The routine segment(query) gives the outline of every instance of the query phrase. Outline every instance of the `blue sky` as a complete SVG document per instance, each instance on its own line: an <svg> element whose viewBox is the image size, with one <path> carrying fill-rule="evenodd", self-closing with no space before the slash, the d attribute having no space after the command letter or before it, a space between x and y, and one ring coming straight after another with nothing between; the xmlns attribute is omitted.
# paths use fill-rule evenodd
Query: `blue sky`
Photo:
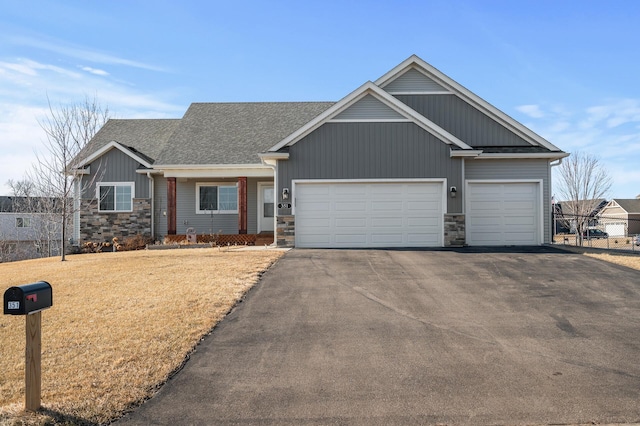
<svg viewBox="0 0 640 426"><path fill-rule="evenodd" d="M567 152L584 151L599 156L615 181L609 198L634 198L640 191L640 3L632 0L498 1L485 0L359 1L189 1L20 1L0 0L0 194L8 195L7 179L19 180L35 160L34 150L44 154L44 134L37 122L46 114L48 96L54 105L95 97L118 118L180 118L191 102L294 101L339 100L366 81L375 80L413 53Z"/></svg>

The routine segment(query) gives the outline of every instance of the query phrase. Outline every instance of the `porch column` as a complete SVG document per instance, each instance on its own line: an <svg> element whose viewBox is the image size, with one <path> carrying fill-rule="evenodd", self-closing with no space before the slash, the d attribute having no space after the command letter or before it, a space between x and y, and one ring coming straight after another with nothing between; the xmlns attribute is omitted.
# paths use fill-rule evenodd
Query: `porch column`
<svg viewBox="0 0 640 426"><path fill-rule="evenodd" d="M171 177L167 179L167 233L170 235L174 235L177 233L176 222L176 177Z"/></svg>
<svg viewBox="0 0 640 426"><path fill-rule="evenodd" d="M238 177L238 210L239 214L238 219L238 224L239 234L246 234L247 232L247 177Z"/></svg>

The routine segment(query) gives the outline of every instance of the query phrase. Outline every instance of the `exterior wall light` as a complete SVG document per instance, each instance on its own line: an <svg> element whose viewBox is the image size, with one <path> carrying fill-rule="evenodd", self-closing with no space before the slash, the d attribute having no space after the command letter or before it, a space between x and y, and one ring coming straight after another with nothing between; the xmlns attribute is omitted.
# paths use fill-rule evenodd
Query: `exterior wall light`
<svg viewBox="0 0 640 426"><path fill-rule="evenodd" d="M451 198L456 198L457 190L458 189L454 186L450 187L450 194Z"/></svg>

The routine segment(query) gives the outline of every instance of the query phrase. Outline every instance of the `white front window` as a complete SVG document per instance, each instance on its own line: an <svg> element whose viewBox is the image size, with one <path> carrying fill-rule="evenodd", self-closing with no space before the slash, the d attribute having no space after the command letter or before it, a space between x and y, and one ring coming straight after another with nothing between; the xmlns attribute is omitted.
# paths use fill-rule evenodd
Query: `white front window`
<svg viewBox="0 0 640 426"><path fill-rule="evenodd" d="M130 182L128 183L97 183L97 195L99 207L99 211L104 212L130 212L133 210L134 182Z"/></svg>
<svg viewBox="0 0 640 426"><path fill-rule="evenodd" d="M196 183L196 213L200 214L219 213L238 213L238 192L236 184L199 183Z"/></svg>

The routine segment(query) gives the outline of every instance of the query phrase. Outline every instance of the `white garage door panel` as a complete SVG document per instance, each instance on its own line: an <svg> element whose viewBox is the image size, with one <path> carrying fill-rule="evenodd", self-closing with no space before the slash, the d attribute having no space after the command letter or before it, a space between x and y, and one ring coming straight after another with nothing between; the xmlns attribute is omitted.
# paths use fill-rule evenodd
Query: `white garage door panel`
<svg viewBox="0 0 640 426"><path fill-rule="evenodd" d="M296 246L301 247L403 247L442 246L443 225L442 184L430 182L350 183L297 183L295 188Z"/></svg>
<svg viewBox="0 0 640 426"><path fill-rule="evenodd" d="M534 182L520 183L474 183L470 182L467 191L467 244L472 245L535 245L540 244L539 195L539 184Z"/></svg>
<svg viewBox="0 0 640 426"><path fill-rule="evenodd" d="M358 227L365 228L366 226L366 220L363 218L338 218L335 223L336 227L350 228L354 228ZM327 227L329 223L327 219Z"/></svg>
<svg viewBox="0 0 640 426"><path fill-rule="evenodd" d="M519 226L533 226L535 225L533 216L504 216L504 222L505 226L509 227L510 225Z"/></svg>
<svg viewBox="0 0 640 426"><path fill-rule="evenodd" d="M364 212L366 209L366 201L336 201L335 208L336 211L350 212L355 214Z"/></svg>
<svg viewBox="0 0 640 426"><path fill-rule="evenodd" d="M612 237L618 237L625 236L626 234L626 228L625 223L605 223L605 232L606 232Z"/></svg>

